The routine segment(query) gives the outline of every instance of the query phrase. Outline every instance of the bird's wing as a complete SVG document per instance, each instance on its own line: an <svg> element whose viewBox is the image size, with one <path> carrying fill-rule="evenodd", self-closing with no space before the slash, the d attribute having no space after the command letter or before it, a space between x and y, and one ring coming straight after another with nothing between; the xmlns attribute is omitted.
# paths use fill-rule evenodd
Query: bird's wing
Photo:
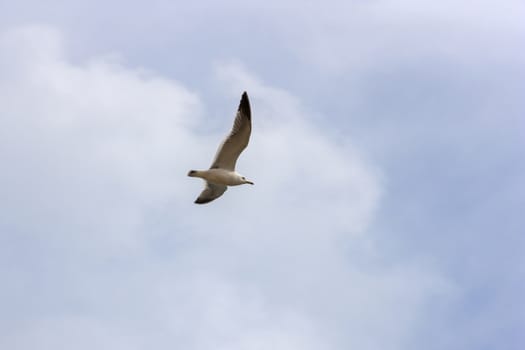
<svg viewBox="0 0 525 350"><path fill-rule="evenodd" d="M204 189L194 203L198 204L202 204L210 202L219 197L227 190L227 186L226 185L222 185L214 184L206 181L206 185Z"/></svg>
<svg viewBox="0 0 525 350"><path fill-rule="evenodd" d="M219 147L212 164L210 168L220 168L232 171L234 171L237 159L248 144L251 132L251 112L249 100L246 91L242 95L234 123L231 131Z"/></svg>

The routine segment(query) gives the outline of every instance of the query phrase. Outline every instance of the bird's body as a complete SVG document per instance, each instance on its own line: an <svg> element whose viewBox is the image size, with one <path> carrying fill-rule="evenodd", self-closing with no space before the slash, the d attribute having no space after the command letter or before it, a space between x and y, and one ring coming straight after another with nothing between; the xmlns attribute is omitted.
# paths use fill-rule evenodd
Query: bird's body
<svg viewBox="0 0 525 350"><path fill-rule="evenodd" d="M198 177L202 178L207 181L216 184L220 184L230 186L234 186L252 182L246 180L245 177L235 171L231 171L224 169L217 168L213 168L208 170L193 170L188 173L188 176L193 177Z"/></svg>
<svg viewBox="0 0 525 350"><path fill-rule="evenodd" d="M245 149L248 144L251 132L251 111L247 93L243 92L232 130L219 147L209 170L190 170L187 176L194 177L199 177L205 180L206 184L205 188L194 202L200 204L207 203L221 196L227 190L227 186L234 186L244 184L254 184L235 171L236 162L241 152Z"/></svg>

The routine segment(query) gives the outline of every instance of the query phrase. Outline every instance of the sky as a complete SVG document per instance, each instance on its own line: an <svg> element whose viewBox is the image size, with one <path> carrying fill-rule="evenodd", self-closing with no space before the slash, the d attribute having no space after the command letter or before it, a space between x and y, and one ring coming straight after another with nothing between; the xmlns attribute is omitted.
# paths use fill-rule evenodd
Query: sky
<svg viewBox="0 0 525 350"><path fill-rule="evenodd" d="M66 349L305 350L380 349L522 349L525 345L525 230L525 20L525 4L519 0L439 1L420 0L282 1L99 1L0 1L0 349ZM231 127L242 91L249 93L252 110L252 138L237 163L237 170L256 184L231 188L220 199L203 206L192 204L204 186L200 180L186 177L188 170L208 168L218 144Z"/></svg>

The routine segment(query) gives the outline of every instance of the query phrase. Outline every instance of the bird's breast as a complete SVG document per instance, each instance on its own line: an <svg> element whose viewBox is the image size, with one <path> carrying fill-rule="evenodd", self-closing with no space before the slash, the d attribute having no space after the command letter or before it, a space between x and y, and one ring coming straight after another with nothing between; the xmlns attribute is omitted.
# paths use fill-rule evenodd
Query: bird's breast
<svg viewBox="0 0 525 350"><path fill-rule="evenodd" d="M208 169L206 176L206 180L213 183L226 185L231 186L240 184L239 176L234 172L223 169Z"/></svg>

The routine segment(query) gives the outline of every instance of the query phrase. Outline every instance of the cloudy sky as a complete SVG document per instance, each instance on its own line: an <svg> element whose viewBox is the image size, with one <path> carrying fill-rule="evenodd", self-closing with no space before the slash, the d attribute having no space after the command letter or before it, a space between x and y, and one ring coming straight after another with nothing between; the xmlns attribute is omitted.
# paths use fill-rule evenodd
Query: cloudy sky
<svg viewBox="0 0 525 350"><path fill-rule="evenodd" d="M525 345L525 217L525 5L522 0L436 1L425 0L275 1L111 1L0 1L0 349L138 349L237 350L522 349ZM256 185L231 188L221 199L201 207L192 203L202 188L201 180L185 177L189 169L207 168L221 138L229 130L241 93L246 89L252 102L253 128L251 143L236 165Z"/></svg>

